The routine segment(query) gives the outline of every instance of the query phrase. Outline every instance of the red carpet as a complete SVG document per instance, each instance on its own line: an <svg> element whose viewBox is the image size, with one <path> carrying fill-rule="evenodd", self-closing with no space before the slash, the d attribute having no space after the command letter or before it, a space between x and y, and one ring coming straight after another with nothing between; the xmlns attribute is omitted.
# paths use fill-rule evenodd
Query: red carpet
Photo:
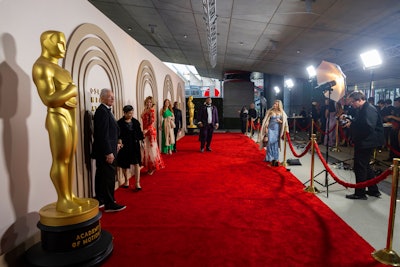
<svg viewBox="0 0 400 267"><path fill-rule="evenodd" d="M103 266L137 266L141 267L166 266L184 267L233 266L377 266L384 266L375 261L370 254L374 249L316 197L312 194L303 192L303 185L289 172L283 167L268 167L263 161L264 155L250 139L240 134L215 134L212 146L213 152L199 153L198 136L186 136L178 142L178 153L164 157L167 167L151 176L142 173L142 192L134 192L129 189L117 189L116 194L117 201L127 205L127 209L117 213L103 213L102 228L110 232L114 237L114 252Z"/></svg>

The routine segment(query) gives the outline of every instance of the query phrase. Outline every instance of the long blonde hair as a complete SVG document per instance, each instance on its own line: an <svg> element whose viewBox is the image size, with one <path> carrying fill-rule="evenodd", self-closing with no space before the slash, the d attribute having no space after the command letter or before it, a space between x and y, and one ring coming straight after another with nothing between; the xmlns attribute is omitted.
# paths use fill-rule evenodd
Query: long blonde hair
<svg viewBox="0 0 400 267"><path fill-rule="evenodd" d="M281 100L276 100L275 99L274 104L277 103L278 105L278 111L279 113L283 113L283 105ZM268 110L268 113L270 113L276 110L272 107Z"/></svg>
<svg viewBox="0 0 400 267"><path fill-rule="evenodd" d="M148 100L151 100L152 106L152 108L155 104L154 100L152 96L150 96L146 97L146 99L144 101L144 105L146 109L147 105Z"/></svg>

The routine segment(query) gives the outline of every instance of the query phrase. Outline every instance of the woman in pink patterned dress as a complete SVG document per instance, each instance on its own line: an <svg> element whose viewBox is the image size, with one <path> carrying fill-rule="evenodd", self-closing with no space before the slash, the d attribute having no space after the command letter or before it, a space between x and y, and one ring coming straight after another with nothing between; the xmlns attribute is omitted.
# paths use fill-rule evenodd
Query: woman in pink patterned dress
<svg viewBox="0 0 400 267"><path fill-rule="evenodd" d="M149 175L152 175L155 171L165 167L164 163L161 157L160 151L158 147L157 140L157 133L156 129L154 125L156 117L156 113L154 107L155 104L152 96L149 96L145 99L144 104L145 108L141 116L143 128L144 140L144 153L143 164L147 169Z"/></svg>

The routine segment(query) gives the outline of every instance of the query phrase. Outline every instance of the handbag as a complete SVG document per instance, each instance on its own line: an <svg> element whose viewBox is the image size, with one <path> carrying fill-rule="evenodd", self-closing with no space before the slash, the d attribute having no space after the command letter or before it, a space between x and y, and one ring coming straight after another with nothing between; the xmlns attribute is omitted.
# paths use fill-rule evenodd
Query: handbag
<svg viewBox="0 0 400 267"><path fill-rule="evenodd" d="M262 142L263 140L263 146L267 146L268 140L268 135L266 134L263 138Z"/></svg>

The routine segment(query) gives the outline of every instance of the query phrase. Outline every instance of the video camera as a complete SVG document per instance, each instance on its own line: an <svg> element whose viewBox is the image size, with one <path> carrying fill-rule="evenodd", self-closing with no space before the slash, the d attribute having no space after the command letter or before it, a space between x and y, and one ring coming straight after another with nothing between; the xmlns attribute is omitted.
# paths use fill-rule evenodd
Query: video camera
<svg viewBox="0 0 400 267"><path fill-rule="evenodd" d="M342 127L346 125L350 120L350 123L353 119L354 118L350 115L344 114L339 117L337 117L338 122L339 120L339 125Z"/></svg>
<svg viewBox="0 0 400 267"><path fill-rule="evenodd" d="M332 87L336 85L336 81L335 80L331 80L333 81L326 82L317 86L316 88L315 86L315 90L322 91L333 91Z"/></svg>

